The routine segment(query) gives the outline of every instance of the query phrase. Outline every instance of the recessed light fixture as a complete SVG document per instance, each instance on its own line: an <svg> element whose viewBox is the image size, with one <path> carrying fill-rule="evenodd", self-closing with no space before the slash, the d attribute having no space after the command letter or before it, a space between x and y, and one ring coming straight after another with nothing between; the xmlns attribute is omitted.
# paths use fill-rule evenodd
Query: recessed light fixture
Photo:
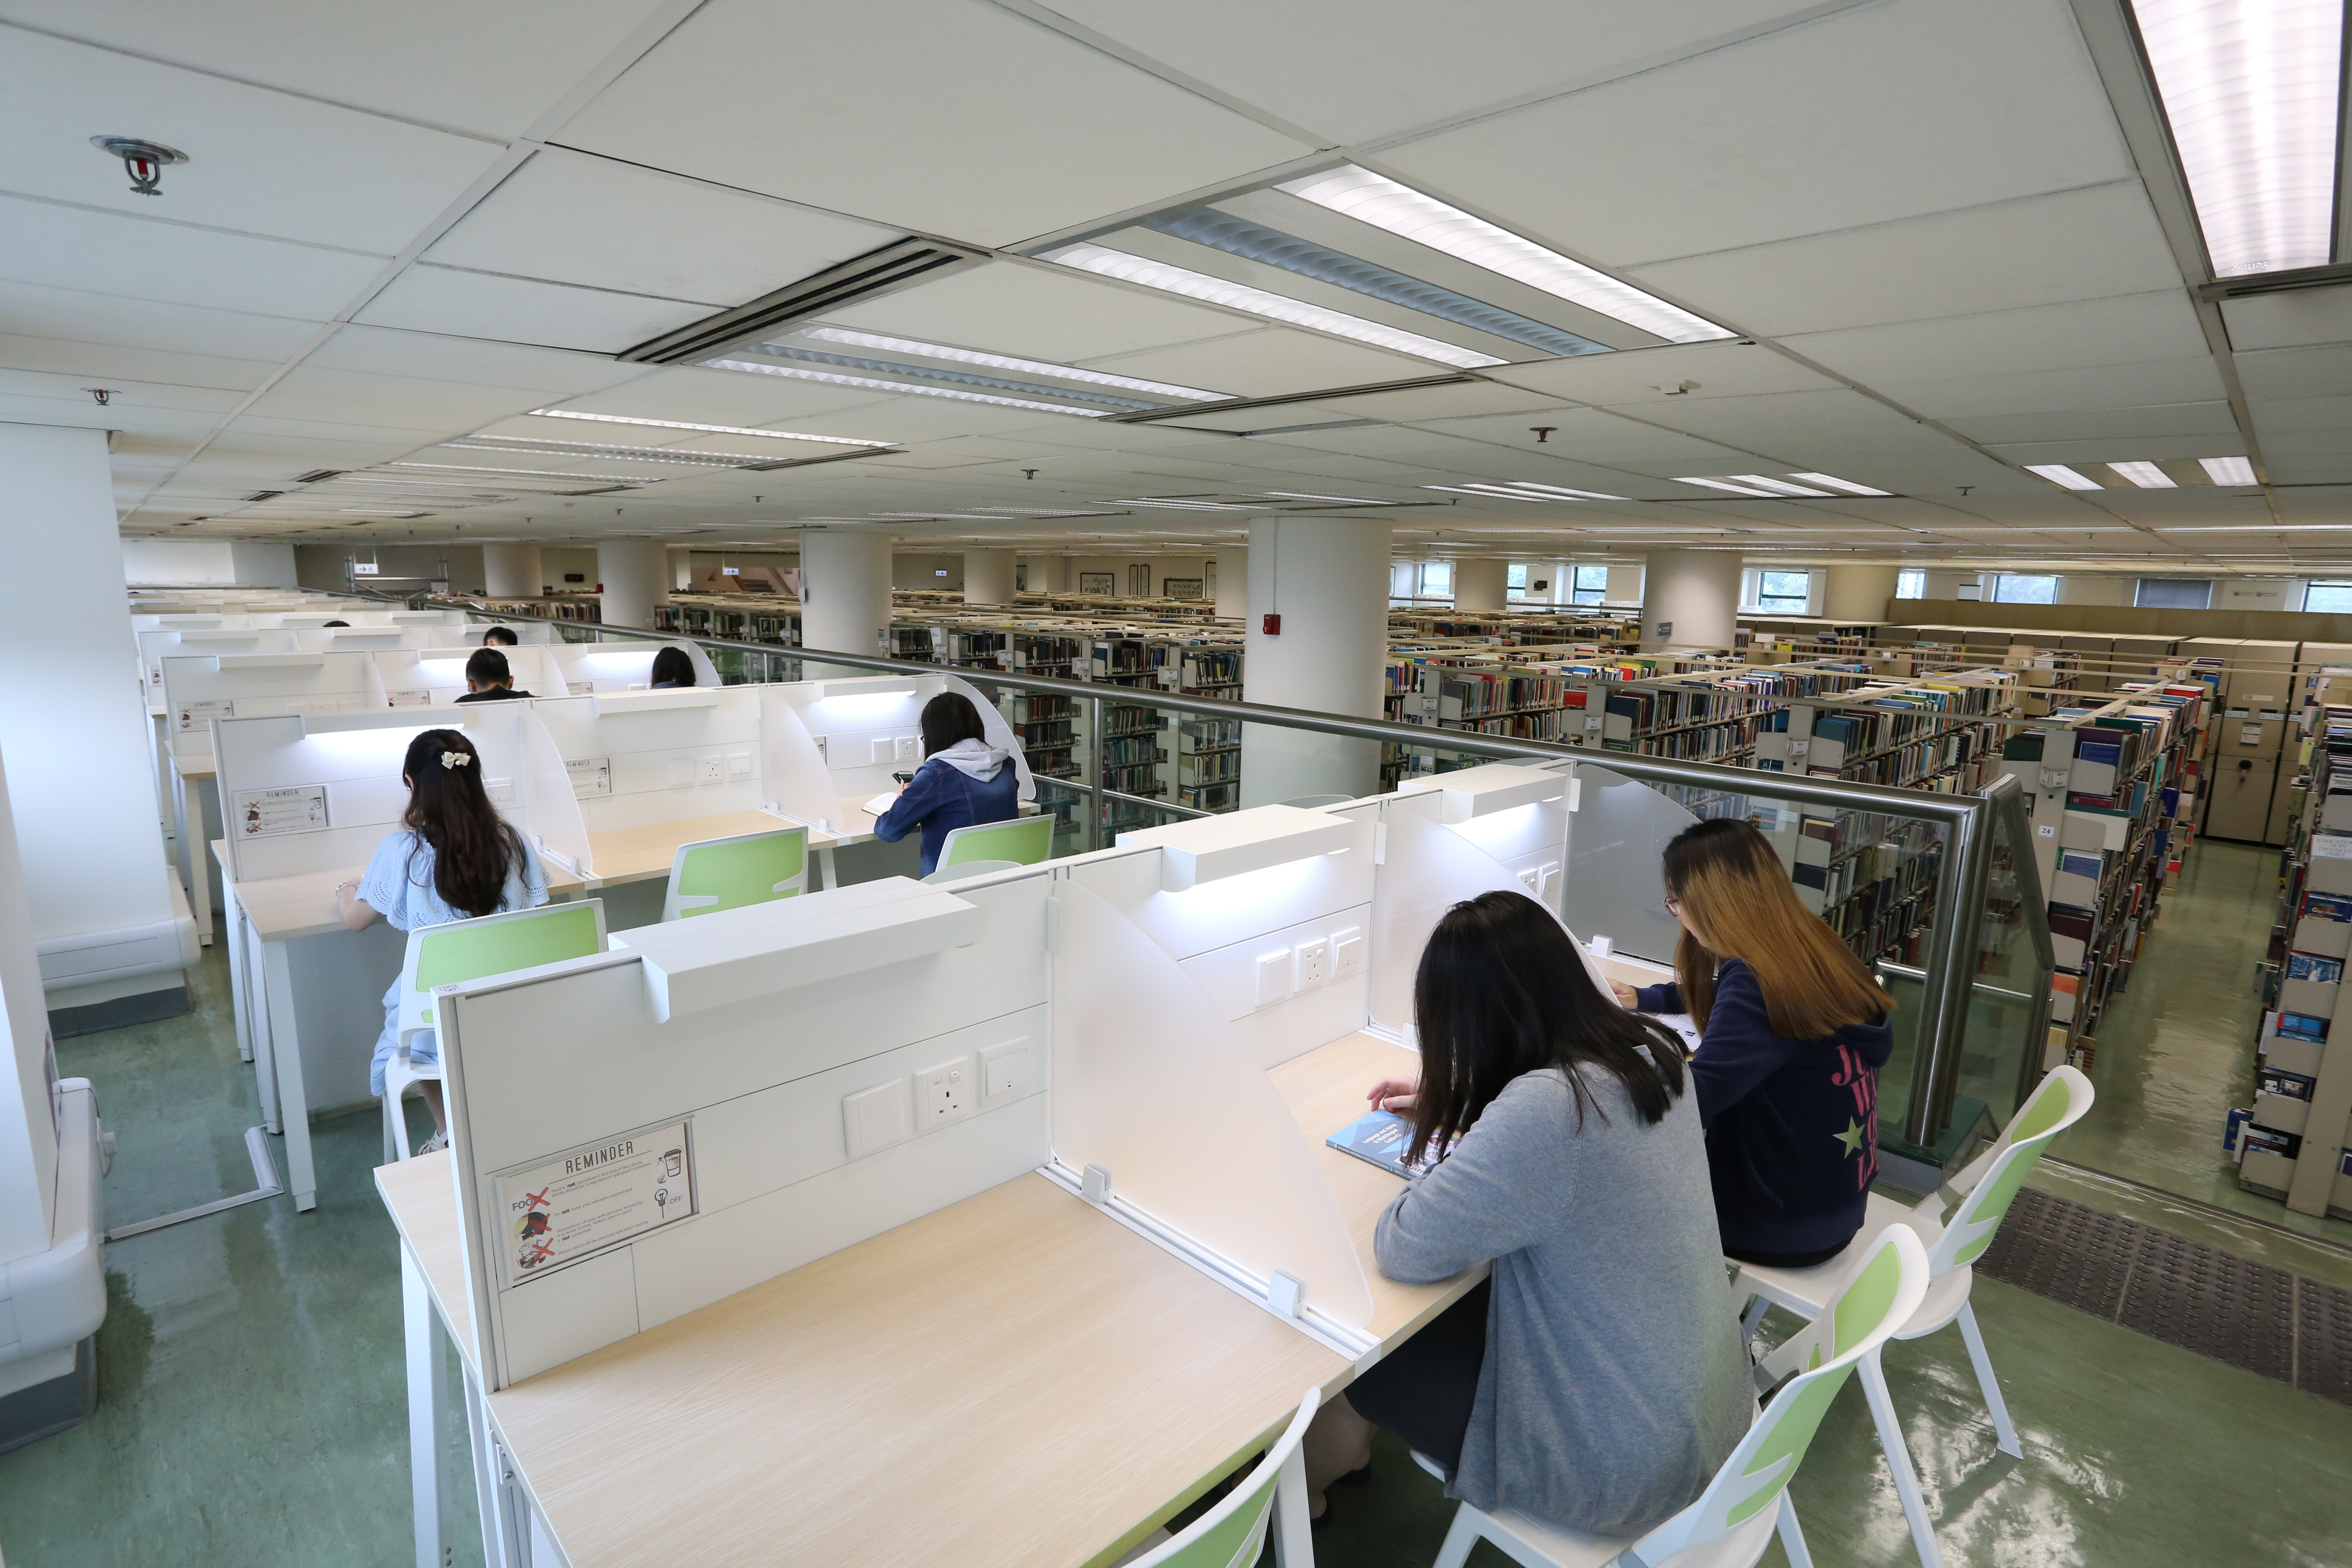
<svg viewBox="0 0 2352 1568"><path fill-rule="evenodd" d="M2253 486L2258 482L2250 460L2242 456L2198 459L2200 465L2215 486Z"/></svg>
<svg viewBox="0 0 2352 1568"><path fill-rule="evenodd" d="M2137 488L2152 489L2179 488L2177 482L2154 462L2141 461L2111 462L2106 465L2112 471Z"/></svg>
<svg viewBox="0 0 2352 1568"><path fill-rule="evenodd" d="M1092 370L832 327L816 327L799 331L798 337L893 353L908 353L1026 374L1040 374L1146 394L1196 401L1224 401L1233 395L1118 375Z"/></svg>
<svg viewBox="0 0 2352 1568"><path fill-rule="evenodd" d="M2164 533L2185 532L2224 532L2245 531L2273 532L2288 531L2352 531L2352 524L2273 524L2158 526L2156 531Z"/></svg>
<svg viewBox="0 0 2352 1568"><path fill-rule="evenodd" d="M1790 479L1823 486L1859 496L1876 497L1890 497L1892 493L1819 472L1799 472L1789 475Z"/></svg>
<svg viewBox="0 0 2352 1568"><path fill-rule="evenodd" d="M1810 497L1822 497L1831 493L1815 487L1806 486L1759 475L1734 475L1727 477L1736 481L1746 483L1761 488L1771 493Z"/></svg>
<svg viewBox="0 0 2352 1568"><path fill-rule="evenodd" d="M887 393L927 395L1042 412L1093 418L1105 417L1120 410L1109 408L1086 408L912 382L891 381L814 369L803 365L724 358L703 362L710 368L752 373Z"/></svg>
<svg viewBox="0 0 2352 1568"><path fill-rule="evenodd" d="M1780 499L1774 490L1759 488L1752 483L1737 482L1725 479L1696 477L1675 477L1675 482L1706 488L1752 499Z"/></svg>
<svg viewBox="0 0 2352 1568"><path fill-rule="evenodd" d="M384 465L385 468L402 470L425 470L437 473L520 477L549 480L584 480L612 484L643 485L662 482L659 476L623 476L530 469L516 469L471 465L425 463L403 460Z"/></svg>
<svg viewBox="0 0 2352 1568"><path fill-rule="evenodd" d="M1466 369L1507 363L1503 359L1333 310L1131 254L1081 242L1042 254L1042 259L1402 353Z"/></svg>
<svg viewBox="0 0 2352 1568"><path fill-rule="evenodd" d="M1362 498L1344 497L1301 492L1262 492L1270 499L1285 499L1325 502L1339 504L1377 506L1405 504Z"/></svg>
<svg viewBox="0 0 2352 1568"><path fill-rule="evenodd" d="M1282 191L1468 262L1675 342L1721 340L1737 335L1730 331L1406 185L1353 164L1280 185Z"/></svg>
<svg viewBox="0 0 2352 1568"><path fill-rule="evenodd" d="M2339 79L2344 6L2336 0L2132 0L2140 32L2217 278L2227 278L2326 265L2331 258L2337 184Z"/></svg>
<svg viewBox="0 0 2352 1568"><path fill-rule="evenodd" d="M1590 492L1529 483L1493 484L1474 481L1461 486L1424 485L1420 489L1538 503L1555 503L1569 500L1622 501L1630 498L1598 492Z"/></svg>
<svg viewBox="0 0 2352 1568"><path fill-rule="evenodd" d="M775 455L692 451L677 448L645 447L601 443L485 437L472 437L438 443L437 450L456 449L549 455L577 459L593 458L719 468L772 464Z"/></svg>
<svg viewBox="0 0 2352 1568"><path fill-rule="evenodd" d="M898 444L887 441L676 421L548 408L528 411L531 416L573 419L716 434L810 442L886 449Z"/></svg>
<svg viewBox="0 0 2352 1568"><path fill-rule="evenodd" d="M2059 464L2025 465L2026 470L2070 490L2095 490L2105 488L2073 468Z"/></svg>
<svg viewBox="0 0 2352 1568"><path fill-rule="evenodd" d="M1257 510L1250 506L1183 499L1161 498L1129 498L1105 502L1108 505L1134 506L1183 510Z"/></svg>

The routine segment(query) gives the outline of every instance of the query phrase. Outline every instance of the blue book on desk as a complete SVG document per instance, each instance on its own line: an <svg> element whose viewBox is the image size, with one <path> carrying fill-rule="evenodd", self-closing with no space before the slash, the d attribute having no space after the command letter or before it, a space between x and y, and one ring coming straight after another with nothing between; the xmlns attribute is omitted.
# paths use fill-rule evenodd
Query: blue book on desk
<svg viewBox="0 0 2352 1568"><path fill-rule="evenodd" d="M1409 1119L1386 1111L1372 1111L1326 1139L1327 1144L1405 1178L1423 1174L1430 1161L1419 1165L1408 1164L1405 1156L1413 1138L1413 1124Z"/></svg>

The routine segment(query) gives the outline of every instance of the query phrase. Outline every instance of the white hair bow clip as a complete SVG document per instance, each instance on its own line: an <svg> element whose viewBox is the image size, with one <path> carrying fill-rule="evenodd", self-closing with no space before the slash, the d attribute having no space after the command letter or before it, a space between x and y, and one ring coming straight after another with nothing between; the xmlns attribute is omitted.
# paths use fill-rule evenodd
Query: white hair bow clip
<svg viewBox="0 0 2352 1568"><path fill-rule="evenodd" d="M473 759L470 754L460 752L448 751L443 752L440 759L443 766L446 769L461 768L469 764Z"/></svg>

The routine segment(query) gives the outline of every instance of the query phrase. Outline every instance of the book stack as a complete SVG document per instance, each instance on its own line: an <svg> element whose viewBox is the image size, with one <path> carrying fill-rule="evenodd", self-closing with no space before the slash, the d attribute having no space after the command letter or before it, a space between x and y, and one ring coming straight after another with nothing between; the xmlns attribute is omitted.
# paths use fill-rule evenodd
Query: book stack
<svg viewBox="0 0 2352 1568"><path fill-rule="evenodd" d="M2273 969L2275 990L2263 1016L2251 1108L2232 1112L2224 1144L2237 1158L2241 1187L2280 1199L2299 1213L2352 1217L2352 1047L2330 1040L2338 1016L2352 1020L2352 1007L2345 1005L2343 983L2347 961L2352 958L2352 832L2324 826L2329 798L2352 801L2352 738L2313 759L2328 775L2328 788L2311 794L2303 834L2290 848L2285 877L2284 952Z"/></svg>

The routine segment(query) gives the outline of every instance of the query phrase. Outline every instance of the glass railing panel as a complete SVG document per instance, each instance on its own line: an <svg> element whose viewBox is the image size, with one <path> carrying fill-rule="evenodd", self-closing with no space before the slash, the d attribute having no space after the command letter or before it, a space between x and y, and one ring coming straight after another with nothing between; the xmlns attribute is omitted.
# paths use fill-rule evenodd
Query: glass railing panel
<svg viewBox="0 0 2352 1568"><path fill-rule="evenodd" d="M2032 847L2031 821L2024 813L2014 781L2004 779L1984 793L1992 806L1985 889L1978 915L1977 962L1956 1080L1952 1121L1967 1120L1970 1105L1980 1105L1994 1130L2005 1125L2042 1072L2053 965L2045 900Z"/></svg>

